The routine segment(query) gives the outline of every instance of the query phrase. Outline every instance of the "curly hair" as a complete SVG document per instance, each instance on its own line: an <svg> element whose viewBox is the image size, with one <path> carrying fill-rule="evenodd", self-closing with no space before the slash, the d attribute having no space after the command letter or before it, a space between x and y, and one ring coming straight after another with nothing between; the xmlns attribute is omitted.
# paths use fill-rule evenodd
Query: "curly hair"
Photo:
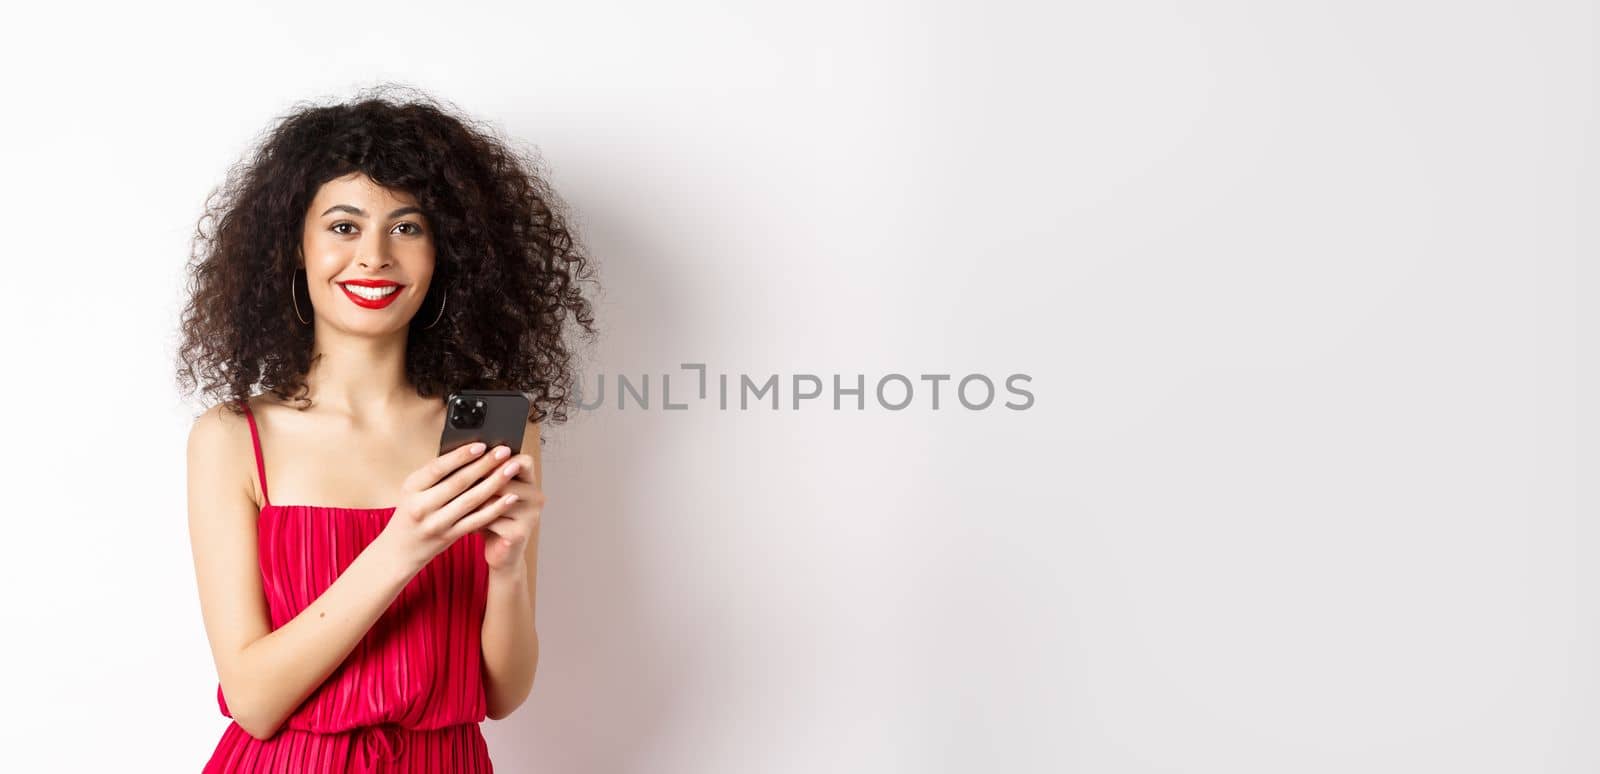
<svg viewBox="0 0 1600 774"><path fill-rule="evenodd" d="M306 210L323 183L353 172L363 173L379 185L413 195L432 223L435 249L434 285L444 294L445 314L434 326L412 325L407 335L405 374L421 395L434 397L459 389L504 389L525 392L532 405L531 421L565 422L573 388L575 359L567 334L597 335L592 308L579 283L593 280L593 268L569 225L565 207L544 178L539 159L438 100L408 88L411 99L389 99L387 83L340 104L299 103L278 120L208 196L189 258L188 302L182 313L178 382L186 395L197 387L236 413L256 383L283 399L310 402L305 378L313 364L311 327L298 322L290 301Z"/></svg>

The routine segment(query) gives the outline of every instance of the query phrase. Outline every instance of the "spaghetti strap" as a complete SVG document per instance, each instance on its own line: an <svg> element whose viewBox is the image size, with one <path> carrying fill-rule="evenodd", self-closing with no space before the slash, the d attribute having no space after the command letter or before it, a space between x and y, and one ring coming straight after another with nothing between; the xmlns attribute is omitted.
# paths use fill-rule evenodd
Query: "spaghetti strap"
<svg viewBox="0 0 1600 774"><path fill-rule="evenodd" d="M246 400L239 402L248 420L251 433L255 459L264 505L270 505L264 468L264 464L257 426L253 415Z"/></svg>

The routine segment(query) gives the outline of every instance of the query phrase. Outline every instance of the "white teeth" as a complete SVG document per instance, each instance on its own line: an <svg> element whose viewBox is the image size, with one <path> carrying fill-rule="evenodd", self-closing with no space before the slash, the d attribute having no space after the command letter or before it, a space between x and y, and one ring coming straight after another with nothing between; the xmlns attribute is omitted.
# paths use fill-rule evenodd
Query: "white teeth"
<svg viewBox="0 0 1600 774"><path fill-rule="evenodd" d="M384 298L398 291L401 287L397 285L392 285L381 288L371 288L349 284L341 284L345 289L354 294L369 300L376 300Z"/></svg>

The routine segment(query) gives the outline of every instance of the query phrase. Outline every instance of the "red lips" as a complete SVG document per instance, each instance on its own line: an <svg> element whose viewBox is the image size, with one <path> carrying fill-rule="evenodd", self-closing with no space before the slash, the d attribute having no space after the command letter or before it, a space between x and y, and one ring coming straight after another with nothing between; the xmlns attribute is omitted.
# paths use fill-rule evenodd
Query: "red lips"
<svg viewBox="0 0 1600 774"><path fill-rule="evenodd" d="M383 309L392 303L400 294L399 288L404 287L397 283L387 280L361 279L353 279L339 283L342 292L354 303L364 308L373 309ZM393 287L398 289L384 297L375 299L365 298L350 291L345 285L350 285L368 288L386 288Z"/></svg>

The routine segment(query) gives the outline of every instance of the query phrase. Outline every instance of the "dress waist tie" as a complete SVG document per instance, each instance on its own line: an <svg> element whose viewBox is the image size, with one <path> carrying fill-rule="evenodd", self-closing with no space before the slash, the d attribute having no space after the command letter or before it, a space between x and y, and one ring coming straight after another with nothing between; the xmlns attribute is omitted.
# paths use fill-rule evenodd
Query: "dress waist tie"
<svg viewBox="0 0 1600 774"><path fill-rule="evenodd" d="M403 729L391 724L369 726L358 730L362 771L372 771L376 769L377 760L392 762L398 760L404 748L404 740Z"/></svg>

